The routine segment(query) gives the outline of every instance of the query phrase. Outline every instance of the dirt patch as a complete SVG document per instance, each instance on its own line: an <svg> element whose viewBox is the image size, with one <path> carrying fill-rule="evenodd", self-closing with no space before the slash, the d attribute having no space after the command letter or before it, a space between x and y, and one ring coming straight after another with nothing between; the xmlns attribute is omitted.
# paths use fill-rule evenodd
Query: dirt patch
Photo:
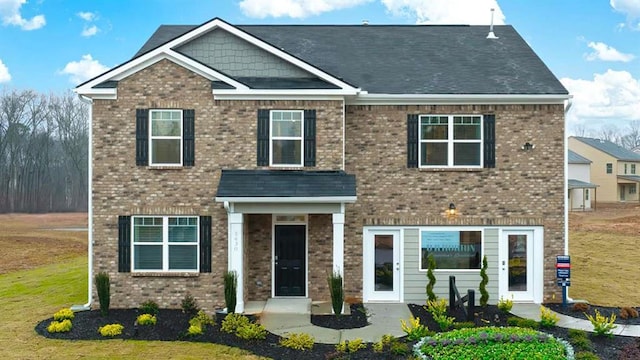
<svg viewBox="0 0 640 360"><path fill-rule="evenodd" d="M49 264L80 256L87 256L87 231L60 231L52 229L78 227L87 228L87 213L67 213L57 214L8 214L0 215L0 246L3 250L0 256L0 275L13 271L31 269L42 265Z"/></svg>

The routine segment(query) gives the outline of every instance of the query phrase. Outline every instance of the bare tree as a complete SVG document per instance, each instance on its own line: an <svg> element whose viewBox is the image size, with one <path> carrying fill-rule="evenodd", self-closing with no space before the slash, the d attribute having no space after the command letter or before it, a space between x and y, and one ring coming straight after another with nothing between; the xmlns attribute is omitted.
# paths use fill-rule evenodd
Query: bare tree
<svg viewBox="0 0 640 360"><path fill-rule="evenodd" d="M625 135L621 136L621 146L622 146L628 149L632 149L640 146L640 121L634 120L629 123L627 127L627 131Z"/></svg>

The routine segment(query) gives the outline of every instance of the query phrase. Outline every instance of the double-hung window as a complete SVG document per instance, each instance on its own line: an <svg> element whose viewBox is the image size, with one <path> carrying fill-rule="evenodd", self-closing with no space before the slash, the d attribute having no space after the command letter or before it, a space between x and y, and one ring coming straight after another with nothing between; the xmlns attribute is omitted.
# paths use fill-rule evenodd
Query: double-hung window
<svg viewBox="0 0 640 360"><path fill-rule="evenodd" d="M160 110L149 110L150 121L149 134L150 139L149 143L150 165L169 166L181 166L183 158L182 150L183 152L182 136L183 132L182 128L183 122L182 120L183 110L171 110L164 109Z"/></svg>
<svg viewBox="0 0 640 360"><path fill-rule="evenodd" d="M303 138L304 120L303 111L299 110L272 110L270 113L270 140L271 144L270 149L270 166L303 166Z"/></svg>
<svg viewBox="0 0 640 360"><path fill-rule="evenodd" d="M199 251L199 230L198 217L180 216L134 216L133 220L132 253L133 271L166 271L195 272L199 271L198 255Z"/></svg>
<svg viewBox="0 0 640 360"><path fill-rule="evenodd" d="M636 166L635 164L631 164L631 174L636 174Z"/></svg>
<svg viewBox="0 0 640 360"><path fill-rule="evenodd" d="M613 170L613 164L611 163L606 163L606 173L608 174L612 174Z"/></svg>
<svg viewBox="0 0 640 360"><path fill-rule="evenodd" d="M483 151L483 128L482 123L483 119L481 115L420 115L419 120L419 165L424 168L435 167L482 167Z"/></svg>

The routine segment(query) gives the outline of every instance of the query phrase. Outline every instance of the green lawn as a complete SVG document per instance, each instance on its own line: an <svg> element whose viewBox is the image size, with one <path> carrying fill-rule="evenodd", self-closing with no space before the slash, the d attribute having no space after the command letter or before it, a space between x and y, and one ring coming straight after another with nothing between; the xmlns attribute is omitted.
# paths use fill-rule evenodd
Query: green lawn
<svg viewBox="0 0 640 360"><path fill-rule="evenodd" d="M246 352L224 346L209 344L181 342L151 342L112 340L96 341L67 341L46 339L36 334L34 328L39 321L51 317L54 312L64 307L85 303L87 296L87 258L83 256L69 260L28 270L13 272L0 276L0 307L2 314L2 330L0 334L0 359L157 359L200 359L204 358L227 359L261 359Z"/></svg>

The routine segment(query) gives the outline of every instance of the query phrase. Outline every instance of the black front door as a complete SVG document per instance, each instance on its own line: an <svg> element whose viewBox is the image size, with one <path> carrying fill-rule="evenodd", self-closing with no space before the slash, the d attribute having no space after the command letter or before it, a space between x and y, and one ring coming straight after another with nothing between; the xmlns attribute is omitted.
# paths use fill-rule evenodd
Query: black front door
<svg viewBox="0 0 640 360"><path fill-rule="evenodd" d="M275 225L275 296L305 296L306 269L305 260L306 225Z"/></svg>

